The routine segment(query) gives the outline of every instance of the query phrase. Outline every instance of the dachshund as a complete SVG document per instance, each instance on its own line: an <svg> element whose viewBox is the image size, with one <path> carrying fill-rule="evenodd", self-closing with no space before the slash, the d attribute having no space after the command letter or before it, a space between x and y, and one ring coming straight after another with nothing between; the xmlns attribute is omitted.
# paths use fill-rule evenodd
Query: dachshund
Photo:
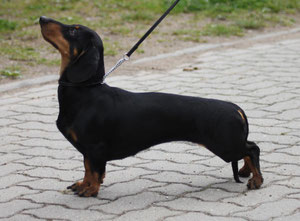
<svg viewBox="0 0 300 221"><path fill-rule="evenodd" d="M240 183L239 176L248 177L252 174L247 184L248 189L259 189L263 182L259 161L260 149L254 142L248 141L248 123L247 118L243 110L235 104L220 100L155 92L143 93L135 93L107 85L102 81L105 74L103 48L102 40L96 32L82 25L67 25L43 16L40 19L41 32L44 39L55 47L61 53L61 64L58 90L59 114L57 121L57 127L67 140L83 155L85 174L82 182L77 182L67 188L84 197L97 196L104 179L106 165L108 161L126 158L157 144L174 141L187 141L202 145L226 162L231 162L235 181ZM244 159L244 166L238 171L237 161Z"/></svg>

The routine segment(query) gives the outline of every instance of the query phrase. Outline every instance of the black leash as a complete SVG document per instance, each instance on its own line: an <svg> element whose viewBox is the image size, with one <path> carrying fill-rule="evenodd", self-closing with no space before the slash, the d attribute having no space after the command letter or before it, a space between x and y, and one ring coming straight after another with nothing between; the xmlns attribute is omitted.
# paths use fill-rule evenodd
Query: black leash
<svg viewBox="0 0 300 221"><path fill-rule="evenodd" d="M123 57L124 58L120 59L112 69L104 75L103 80L104 83L106 77L120 66L124 63L124 62L129 60L131 55L135 52L142 43L153 31L161 22L173 9L178 3L181 0L176 0L170 7L155 23L144 35Z"/></svg>
<svg viewBox="0 0 300 221"><path fill-rule="evenodd" d="M161 22L171 11L176 6L180 0L176 0L164 14L158 19L155 23L144 35L132 48L126 55L126 56L130 57L137 49L142 43L153 31Z"/></svg>

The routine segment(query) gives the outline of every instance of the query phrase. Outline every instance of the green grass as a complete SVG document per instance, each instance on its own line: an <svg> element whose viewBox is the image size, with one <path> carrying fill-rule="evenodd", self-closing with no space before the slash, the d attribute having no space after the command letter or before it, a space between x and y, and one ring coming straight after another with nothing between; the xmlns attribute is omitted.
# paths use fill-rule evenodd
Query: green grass
<svg viewBox="0 0 300 221"><path fill-rule="evenodd" d="M242 36L244 35L243 30L239 27L235 25L214 24L213 24L208 24L210 25L206 25L203 30L202 33L204 36L233 36Z"/></svg>
<svg viewBox="0 0 300 221"><path fill-rule="evenodd" d="M104 55L107 56L114 56L118 54L118 52L121 48L118 42L110 42L106 37L104 40Z"/></svg>
<svg viewBox="0 0 300 221"><path fill-rule="evenodd" d="M179 5L176 8L176 12L188 12L205 11L213 14L220 13L231 13L236 10L250 10L254 11L258 10L263 11L261 10L277 13L283 11L287 11L291 9L294 11L300 10L300 4L299 0L181 0ZM172 0L162 0L163 4L165 8L166 8L171 4Z"/></svg>
<svg viewBox="0 0 300 221"><path fill-rule="evenodd" d="M264 27L265 26L263 21L253 20L240 20L236 22L236 24L239 28L244 29L260 29Z"/></svg>
<svg viewBox="0 0 300 221"><path fill-rule="evenodd" d="M177 30L172 33L174 36L178 36L179 38L180 39L184 41L201 42L202 42L202 38L201 40L202 34L200 30L188 29L180 29L178 30Z"/></svg>
<svg viewBox="0 0 300 221"><path fill-rule="evenodd" d="M17 22L11 21L4 19L0 19L0 34L1 32L14 31L17 27Z"/></svg>
<svg viewBox="0 0 300 221"><path fill-rule="evenodd" d="M5 69L0 71L0 79L3 78L7 78L14 79L18 78L22 76L21 74L20 67L16 66L8 66L10 67L6 67Z"/></svg>
<svg viewBox="0 0 300 221"><path fill-rule="evenodd" d="M154 13L149 12L137 11L133 12L128 12L128 13L123 15L122 18L122 20L127 21L153 21L155 18L153 14Z"/></svg>
<svg viewBox="0 0 300 221"><path fill-rule="evenodd" d="M178 36L183 40L186 41L200 42L204 42L205 41L201 38L204 36L224 36L226 37L234 35L235 36L243 36L244 34L243 29L236 25L215 24L209 24L205 26L201 30L185 29L177 30L172 33L173 35Z"/></svg>
<svg viewBox="0 0 300 221"><path fill-rule="evenodd" d="M7 57L11 60L18 61L26 61L30 62L33 61L37 61L37 59L39 56L38 48L34 48L29 46L25 46L20 43L14 43L13 45L9 44L2 43L1 45L2 47L0 53L2 55Z"/></svg>
<svg viewBox="0 0 300 221"><path fill-rule="evenodd" d="M129 48L128 41L135 43L138 37L142 36L152 23L172 4L175 0L50 0L0 0L0 55L6 59L16 62L21 62L25 66L40 65L51 66L59 64L59 60L43 56L48 48L41 46L41 36L38 24L39 17L43 15L54 18L62 22L70 24L83 24L97 30L104 38L105 56L114 56L124 52L123 50ZM157 37L157 41L163 44L170 40L167 35L172 34L175 40L182 41L203 42L203 36L219 36L224 37L245 35L249 29L257 30L272 26L292 26L296 21L292 18L300 15L300 0L181 0L168 18L168 22L177 24L172 30L168 30L167 34L159 29L153 34ZM140 49L139 53L144 53L144 49ZM58 53L54 50L48 53ZM161 26L167 23L163 22Z"/></svg>

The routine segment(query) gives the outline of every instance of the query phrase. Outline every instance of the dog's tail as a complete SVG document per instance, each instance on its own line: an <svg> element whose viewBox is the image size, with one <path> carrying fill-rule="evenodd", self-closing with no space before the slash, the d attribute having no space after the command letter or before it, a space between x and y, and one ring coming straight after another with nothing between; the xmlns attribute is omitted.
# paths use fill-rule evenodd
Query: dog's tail
<svg viewBox="0 0 300 221"><path fill-rule="evenodd" d="M249 130L249 126L248 119L245 113L242 109L239 109L238 111L242 118L244 122L244 128L246 136L245 139L246 141L248 138Z"/></svg>
<svg viewBox="0 0 300 221"><path fill-rule="evenodd" d="M233 173L234 178L237 183L242 183L242 181L240 181L238 173L238 162L237 161L233 161L231 162Z"/></svg>

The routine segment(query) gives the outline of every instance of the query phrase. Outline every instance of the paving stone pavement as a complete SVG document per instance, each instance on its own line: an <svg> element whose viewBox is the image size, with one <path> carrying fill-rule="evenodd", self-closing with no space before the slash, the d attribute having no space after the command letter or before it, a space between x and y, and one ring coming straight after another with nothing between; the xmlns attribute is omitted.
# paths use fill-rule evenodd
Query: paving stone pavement
<svg viewBox="0 0 300 221"><path fill-rule="evenodd" d="M248 191L245 184L238 184L234 182L230 165L216 157L205 149L193 144L179 142L158 145L133 157L117 161L113 161L108 164L106 179L97 198L80 198L64 190L67 186L83 177L83 168L82 157L62 136L56 128L55 122L58 112L58 105L56 95L57 83L22 90L13 94L0 96L0 219L7 220L119 220L164 220L168 221L197 220L300 220L300 56L300 39L292 39L270 44L261 44L241 49L229 49L204 53L186 64L174 64L174 68L166 73L145 71L131 76L112 76L107 79L109 84L134 91L157 91L229 100L239 104L248 114L250 126L250 140L256 141L261 148L261 165L265 182L260 190Z"/></svg>

